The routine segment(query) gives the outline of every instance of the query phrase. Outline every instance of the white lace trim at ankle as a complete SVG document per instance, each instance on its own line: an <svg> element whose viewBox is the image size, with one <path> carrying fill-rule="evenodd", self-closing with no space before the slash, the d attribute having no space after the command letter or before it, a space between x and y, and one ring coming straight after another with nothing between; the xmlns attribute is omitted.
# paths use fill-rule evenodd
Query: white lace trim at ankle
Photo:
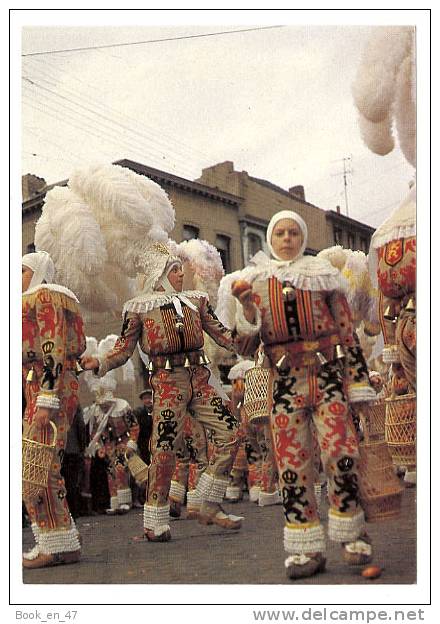
<svg viewBox="0 0 440 624"><path fill-rule="evenodd" d="M315 526L303 528L298 524L298 528L288 527L284 527L284 548L286 552L294 554L303 554L309 552L325 552L325 539L323 526L319 524Z"/></svg>
<svg viewBox="0 0 440 624"><path fill-rule="evenodd" d="M127 505L131 506L132 500L132 493L130 488L125 488L127 489L122 489L117 491L117 501L119 506L123 505Z"/></svg>
<svg viewBox="0 0 440 624"><path fill-rule="evenodd" d="M252 502L258 502L261 489L261 487L259 486L252 486L249 491L249 501Z"/></svg>
<svg viewBox="0 0 440 624"><path fill-rule="evenodd" d="M184 503L185 498L186 490L185 486L178 482L173 480L171 483L169 494L169 497L173 500L180 503Z"/></svg>
<svg viewBox="0 0 440 624"><path fill-rule="evenodd" d="M112 496L110 499L110 510L117 510L118 506L118 496Z"/></svg>
<svg viewBox="0 0 440 624"><path fill-rule="evenodd" d="M235 499L239 499L241 494L241 488L237 486L227 486L225 496L226 499L230 499L234 500Z"/></svg>
<svg viewBox="0 0 440 624"><path fill-rule="evenodd" d="M38 543L39 533L40 535L40 529L36 523L32 523L31 526L32 532L34 536L35 542Z"/></svg>
<svg viewBox="0 0 440 624"><path fill-rule="evenodd" d="M196 490L202 501L217 503L222 503L228 484L227 480L217 478L212 475L208 475L205 471L200 478Z"/></svg>
<svg viewBox="0 0 440 624"><path fill-rule="evenodd" d="M169 526L169 516L170 506L168 505L158 507L150 505L145 504L144 509L143 520L145 529L155 530L164 526Z"/></svg>
<svg viewBox="0 0 440 624"><path fill-rule="evenodd" d="M330 540L338 542L353 542L362 533L365 528L365 519L363 510L358 511L355 515L344 517L332 513L330 508L328 515L329 522L328 525L328 533Z"/></svg>
<svg viewBox="0 0 440 624"><path fill-rule="evenodd" d="M42 554L55 554L65 552L71 552L80 550L79 534L75 525L74 525L67 529L58 529L47 531L40 530L39 537L39 549Z"/></svg>
<svg viewBox="0 0 440 624"><path fill-rule="evenodd" d="M261 507L279 504L283 503L279 492L277 491L270 493L260 491L259 495L258 504Z"/></svg>
<svg viewBox="0 0 440 624"><path fill-rule="evenodd" d="M193 491L188 491L187 496L187 508L199 508L202 503L202 501L199 495L196 490L191 490Z"/></svg>

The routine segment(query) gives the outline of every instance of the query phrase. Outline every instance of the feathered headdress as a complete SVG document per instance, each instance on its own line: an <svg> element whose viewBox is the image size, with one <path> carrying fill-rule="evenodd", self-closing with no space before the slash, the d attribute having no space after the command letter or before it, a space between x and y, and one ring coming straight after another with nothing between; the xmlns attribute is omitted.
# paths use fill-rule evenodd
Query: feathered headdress
<svg viewBox="0 0 440 624"><path fill-rule="evenodd" d="M49 252L54 260L57 273L57 281L74 291L86 309L98 312L111 310L120 311L123 303L134 295L133 280L139 271L146 249L158 241L166 242L174 225L175 215L174 209L165 191L155 182L124 167L104 164L87 166L73 172L66 187L55 187L47 193L41 216L36 225L35 238L36 248Z"/></svg>
<svg viewBox="0 0 440 624"><path fill-rule="evenodd" d="M408 162L414 166L416 162L416 121L414 27L382 27L375 29L365 49L352 89L354 100L360 114L359 122L362 138L369 149L376 154L385 155L394 149L393 125L395 125L401 149Z"/></svg>
<svg viewBox="0 0 440 624"><path fill-rule="evenodd" d="M345 249L338 245L323 250L318 253L318 257L325 258L335 267L340 271L346 282L346 295L356 326L362 321L372 324L377 322L377 292L371 283L367 257L364 252Z"/></svg>
<svg viewBox="0 0 440 624"><path fill-rule="evenodd" d="M193 239L188 241L184 241L176 246L176 252L181 258L184 264L185 270L185 281L190 289L200 290L208 293L211 305L215 307L217 300L217 294L220 282L224 275L224 271L220 254L214 246L205 240Z"/></svg>
<svg viewBox="0 0 440 624"><path fill-rule="evenodd" d="M348 257L349 250L343 249L341 245L337 245L332 247L322 250L318 253L318 257L324 258L327 260L335 267L342 272Z"/></svg>

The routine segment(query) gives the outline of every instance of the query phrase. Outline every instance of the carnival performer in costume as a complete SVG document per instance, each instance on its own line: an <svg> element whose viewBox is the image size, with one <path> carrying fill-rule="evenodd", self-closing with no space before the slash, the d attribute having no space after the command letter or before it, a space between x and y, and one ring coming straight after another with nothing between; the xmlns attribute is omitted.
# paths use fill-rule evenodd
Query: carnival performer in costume
<svg viewBox="0 0 440 624"><path fill-rule="evenodd" d="M86 469L90 475L91 461L96 455L105 460L110 497L110 508L105 511L109 515L128 513L133 501L129 484L129 476L125 460L125 455L129 442L137 450L137 439L139 431L134 413L126 400L113 396L117 386L117 380L115 371L109 371L103 378L98 378L89 371L85 371L84 380L95 397L94 403L84 409L84 421L89 430L90 442L85 451ZM117 339L117 335L109 335L98 343L96 339L87 337L87 348L84 355L98 356L105 353L113 347ZM124 382L134 383L134 368L132 363L129 359L123 367Z"/></svg>
<svg viewBox="0 0 440 624"><path fill-rule="evenodd" d="M352 88L355 104L359 113L359 128L365 144L372 152L383 156L389 154L395 147L397 138L400 149L407 161L414 169L409 176L414 177L416 162L416 73L415 28L406 26L375 29L365 47ZM409 394L408 405L413 401L416 388L416 300L415 296L416 264L416 189L414 185L409 194L387 220L376 230L371 241L369 257L371 280L378 285L380 293L379 320L381 324L384 341L383 361L392 366L391 391L397 395ZM415 467L408 464L405 481L415 482ZM413 423L403 424L411 414L407 412L402 425L403 441L408 432L407 427L415 423L415 413ZM412 448L408 461L416 454L414 444L408 439L407 449Z"/></svg>
<svg viewBox="0 0 440 624"><path fill-rule="evenodd" d="M77 359L86 347L82 321L77 298L70 290L53 282L55 269L52 259L45 251L25 255L22 259L23 377L23 385L26 401L23 429L24 438L51 445L53 436L50 421L56 426L56 453L49 470L47 486L36 499L26 497L25 502L31 522L36 544L31 551L23 555L23 568L37 568L77 562L80 557L80 547L79 534L68 508L64 481L60 473L62 459L69 429L78 406L78 383L75 373Z"/></svg>
<svg viewBox="0 0 440 624"><path fill-rule="evenodd" d="M247 483L250 502L256 502L260 506L266 506L281 503L278 487L278 474L272 446L270 426L264 423L251 423L243 407L245 384L245 373L256 365L253 361L244 359L240 361L230 369L228 376L232 383L232 399L233 411L237 411L237 417L240 421L243 432L243 445L245 465L244 469L235 462L231 475L231 482L227 490L226 496L229 501L236 501L241 500L243 483L247 476Z"/></svg>
<svg viewBox="0 0 440 624"><path fill-rule="evenodd" d="M141 294L125 304L123 314L124 318L121 334L114 348L103 359L85 358L81 361L86 369L95 369L101 378L110 370L122 365L132 354L138 342L150 361L150 383L153 390L153 430L151 444L152 457L148 475L146 502L144 508L144 536L151 541L166 541L170 539L168 494L175 463L175 454L181 443L185 415L188 410L206 428L214 431L215 450L209 466L200 478L197 489L202 502L198 521L203 524L216 524L225 528L238 529L242 519L225 514L220 505L223 499L237 447L237 422L212 384L212 375L203 351L203 330L221 346L233 350L232 333L220 324L209 303L207 294L200 291L182 291L184 274L180 257L172 256L167 246L162 243L154 243L144 254L140 261L142 265Z"/></svg>
<svg viewBox="0 0 440 624"><path fill-rule="evenodd" d="M307 240L307 226L299 215L291 211L281 211L271 219L267 232L267 243L275 260L259 266L246 276L247 284L235 284L232 291L244 306L237 311L236 330L243 339L241 352L254 353L261 340L273 377L271 425L286 522L284 530L284 546L288 556L285 562L288 577L293 579L310 576L325 569L325 540L323 527L319 519L314 490L313 446L310 422L312 417L317 432L323 466L327 476L330 502L328 531L330 539L343 544L343 557L350 564L364 564L372 560L371 541L365 532L364 512L360 506L357 475L358 445L348 412L348 401L373 400L376 394L368 382L368 373L362 353L355 339L350 310L343 291L343 283L338 271L327 261L303 255Z"/></svg>
<svg viewBox="0 0 440 624"><path fill-rule="evenodd" d="M171 484L169 497L170 501L170 515L175 518L181 516L181 509L186 499L186 519L197 518L200 510L201 500L197 490L197 485L201 476L208 465L210 453L207 449L212 449L212 435L194 418L188 413L185 418L183 439L181 448L176 450L176 465ZM184 272L184 290L200 290L208 294L210 303L214 308L216 304L218 287L224 271L220 255L217 249L207 241L199 239L193 239L173 245L173 251L182 259ZM209 367L215 377L219 376L217 363L224 352L230 357L230 352L219 346L208 334L204 333L204 351L211 363ZM223 393L222 389L218 387L219 392Z"/></svg>

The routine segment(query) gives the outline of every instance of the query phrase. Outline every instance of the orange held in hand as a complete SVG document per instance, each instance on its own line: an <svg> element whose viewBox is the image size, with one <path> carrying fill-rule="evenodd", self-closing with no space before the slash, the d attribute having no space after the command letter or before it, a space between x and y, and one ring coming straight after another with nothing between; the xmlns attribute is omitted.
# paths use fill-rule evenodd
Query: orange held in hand
<svg viewBox="0 0 440 624"><path fill-rule="evenodd" d="M250 283L245 280L241 279L237 279L239 280L234 281L232 285L231 290L233 296L238 298L241 294L247 290L250 290L252 287Z"/></svg>
<svg viewBox="0 0 440 624"><path fill-rule="evenodd" d="M377 578L381 575L382 571L382 569L378 566L373 565L367 567L363 569L362 573L361 573L363 577L369 579L373 579Z"/></svg>

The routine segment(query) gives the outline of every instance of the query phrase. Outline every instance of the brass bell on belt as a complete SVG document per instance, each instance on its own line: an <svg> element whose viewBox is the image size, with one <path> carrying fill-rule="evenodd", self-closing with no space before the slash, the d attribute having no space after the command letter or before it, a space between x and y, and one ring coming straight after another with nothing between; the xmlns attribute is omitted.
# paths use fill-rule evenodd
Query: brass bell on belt
<svg viewBox="0 0 440 624"><path fill-rule="evenodd" d="M169 371L173 370L172 369L171 363L170 362L168 358L167 358L165 363L164 370Z"/></svg>
<svg viewBox="0 0 440 624"><path fill-rule="evenodd" d="M152 361L150 360L148 367L148 371L151 375L154 371L154 365Z"/></svg>
<svg viewBox="0 0 440 624"><path fill-rule="evenodd" d="M80 364L78 360L75 363L75 365L74 372L76 376L79 376L82 372L83 374L84 370Z"/></svg>
<svg viewBox="0 0 440 624"><path fill-rule="evenodd" d="M413 298L414 297L411 297L408 302L406 306L405 305L405 310L409 312L414 312L416 311L415 302Z"/></svg>
<svg viewBox="0 0 440 624"><path fill-rule="evenodd" d="M295 296L295 289L291 286L285 286L284 288L283 286L282 293L284 298L289 301L293 300Z"/></svg>
<svg viewBox="0 0 440 624"><path fill-rule="evenodd" d="M204 355L203 353L199 355L199 365L204 365L205 363Z"/></svg>
<svg viewBox="0 0 440 624"><path fill-rule="evenodd" d="M326 357L319 351L317 351L316 354L315 354L318 360L320 365L324 365L328 363L328 361Z"/></svg>
<svg viewBox="0 0 440 624"><path fill-rule="evenodd" d="M184 323L180 320L176 322L175 326L176 330L180 333L183 333L184 331Z"/></svg>
<svg viewBox="0 0 440 624"><path fill-rule="evenodd" d="M342 346L339 344L338 343L335 347L335 358L337 359L341 359L345 358L345 353Z"/></svg>
<svg viewBox="0 0 440 624"><path fill-rule="evenodd" d="M207 355L204 352L203 356L204 362L205 365L209 365L211 362Z"/></svg>
<svg viewBox="0 0 440 624"><path fill-rule="evenodd" d="M394 308L390 305L388 305L384 312L383 316L385 320L392 321L394 322L396 317L395 316Z"/></svg>
<svg viewBox="0 0 440 624"><path fill-rule="evenodd" d="M34 378L34 371L33 366L29 371L26 378L26 382L31 384Z"/></svg>
<svg viewBox="0 0 440 624"><path fill-rule="evenodd" d="M188 356L185 356L184 363L184 368L190 368L191 366L190 360L189 360Z"/></svg>

